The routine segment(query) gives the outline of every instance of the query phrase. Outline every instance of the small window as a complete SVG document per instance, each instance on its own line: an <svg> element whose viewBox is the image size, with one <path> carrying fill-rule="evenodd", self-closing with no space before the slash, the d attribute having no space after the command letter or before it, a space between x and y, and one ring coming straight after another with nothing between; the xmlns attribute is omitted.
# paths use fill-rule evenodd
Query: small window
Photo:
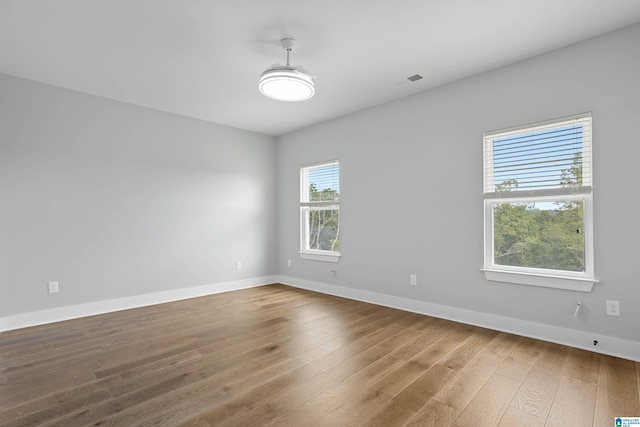
<svg viewBox="0 0 640 427"><path fill-rule="evenodd" d="M498 131L484 134L485 277L491 280L585 291L590 291L595 280L593 262L591 114L582 115Z"/></svg>
<svg viewBox="0 0 640 427"><path fill-rule="evenodd" d="M340 223L339 219L340 201L339 161L329 162L301 167L300 172L300 213L301 247L300 252L301 258L333 262L338 262L340 255Z"/></svg>

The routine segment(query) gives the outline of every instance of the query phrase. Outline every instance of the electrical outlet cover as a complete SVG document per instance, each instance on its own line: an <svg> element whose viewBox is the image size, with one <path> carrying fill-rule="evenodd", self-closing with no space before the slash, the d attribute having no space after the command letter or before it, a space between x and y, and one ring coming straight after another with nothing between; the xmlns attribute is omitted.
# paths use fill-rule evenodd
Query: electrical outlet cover
<svg viewBox="0 0 640 427"><path fill-rule="evenodd" d="M51 281L53 282L48 282L48 293L55 293L59 292L59 283L56 281Z"/></svg>
<svg viewBox="0 0 640 427"><path fill-rule="evenodd" d="M608 300L606 302L606 311L607 315L612 316L620 316L620 301Z"/></svg>

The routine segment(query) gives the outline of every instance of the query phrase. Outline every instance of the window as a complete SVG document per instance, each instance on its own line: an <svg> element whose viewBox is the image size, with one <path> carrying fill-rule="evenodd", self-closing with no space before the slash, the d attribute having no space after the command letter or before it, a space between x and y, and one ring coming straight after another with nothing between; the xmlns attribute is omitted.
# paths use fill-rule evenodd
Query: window
<svg viewBox="0 0 640 427"><path fill-rule="evenodd" d="M493 132L484 133L484 165L485 277L490 280L591 292L594 281L592 217L592 183L591 114L587 114Z"/></svg>
<svg viewBox="0 0 640 427"><path fill-rule="evenodd" d="M338 262L340 256L339 219L340 192L339 181L339 161L333 161L325 163L300 167L300 199L301 245L300 253L302 258L334 262Z"/></svg>

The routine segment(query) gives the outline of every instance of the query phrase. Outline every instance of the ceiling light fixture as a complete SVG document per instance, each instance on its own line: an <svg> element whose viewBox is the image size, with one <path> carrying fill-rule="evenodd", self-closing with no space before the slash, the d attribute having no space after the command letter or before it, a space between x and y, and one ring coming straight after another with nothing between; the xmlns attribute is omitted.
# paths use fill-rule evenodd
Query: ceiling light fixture
<svg viewBox="0 0 640 427"><path fill-rule="evenodd" d="M311 98L315 92L315 77L299 66L294 66L290 65L290 54L296 44L296 40L292 38L285 38L281 40L282 48L287 52L287 60L286 65L276 64L266 69L260 76L259 87L260 92L266 96L273 99L283 101L301 101Z"/></svg>

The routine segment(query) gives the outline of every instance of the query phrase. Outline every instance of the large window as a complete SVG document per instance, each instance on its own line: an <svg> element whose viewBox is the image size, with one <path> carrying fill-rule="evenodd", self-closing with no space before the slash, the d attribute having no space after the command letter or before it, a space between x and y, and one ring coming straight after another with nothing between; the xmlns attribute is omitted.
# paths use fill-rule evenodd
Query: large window
<svg viewBox="0 0 640 427"><path fill-rule="evenodd" d="M300 253L302 258L334 262L338 262L340 255L340 224L339 220L340 196L339 161L332 161L319 164L305 166L300 168L300 199L301 245Z"/></svg>
<svg viewBox="0 0 640 427"><path fill-rule="evenodd" d="M592 216L592 181L591 114L582 115L503 130L484 133L485 276L490 280L586 291L590 291L594 282Z"/></svg>

